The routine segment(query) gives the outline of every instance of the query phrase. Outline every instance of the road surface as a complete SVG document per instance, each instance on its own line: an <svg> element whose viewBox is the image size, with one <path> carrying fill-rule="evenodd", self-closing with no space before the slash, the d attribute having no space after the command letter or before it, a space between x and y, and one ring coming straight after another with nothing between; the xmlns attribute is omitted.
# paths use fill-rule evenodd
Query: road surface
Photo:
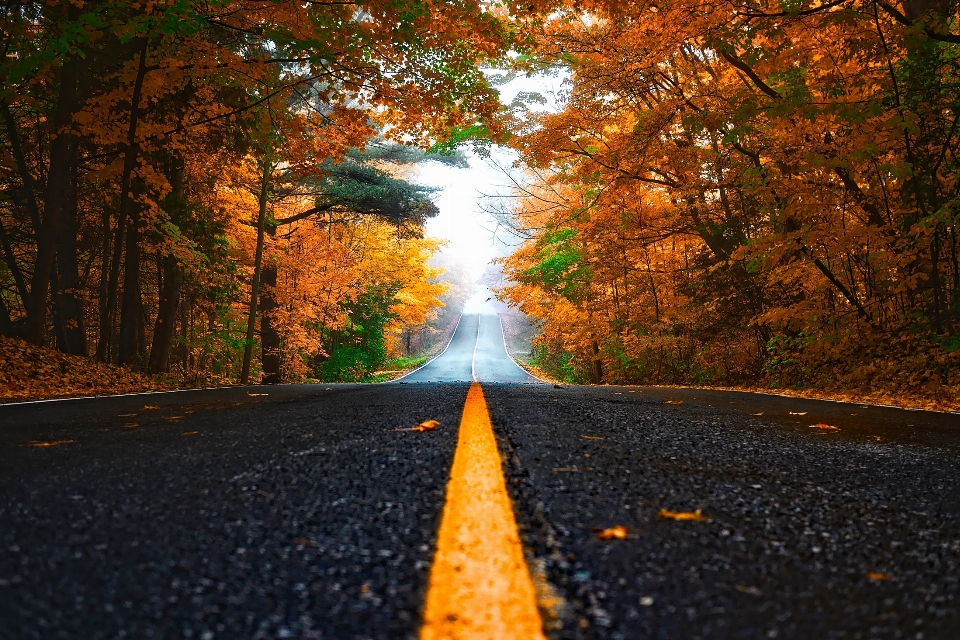
<svg viewBox="0 0 960 640"><path fill-rule="evenodd" d="M952 415L738 393L626 387L557 387L528 378L506 356L496 316L469 313L443 355L400 382L377 385L289 385L236 388L0 406L0 638L418 638L421 633L445 506L460 424L472 379L480 380L516 528L548 638L958 638L960 614L960 420ZM597 532L622 525L625 539L599 540ZM701 515L699 521L664 518L663 511ZM409 430L428 418L441 422L433 431ZM810 428L822 422L838 429Z"/></svg>

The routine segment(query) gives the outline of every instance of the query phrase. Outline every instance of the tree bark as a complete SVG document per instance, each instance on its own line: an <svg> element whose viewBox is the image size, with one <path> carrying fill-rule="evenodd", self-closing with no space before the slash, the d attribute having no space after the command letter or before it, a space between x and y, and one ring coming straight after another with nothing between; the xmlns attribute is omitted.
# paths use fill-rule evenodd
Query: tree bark
<svg viewBox="0 0 960 640"><path fill-rule="evenodd" d="M133 89L122 180L118 225L122 225L125 218L130 217L129 229L126 234L123 289L121 303L120 331L118 350L118 364L141 364L146 349L144 320L140 282L141 233L139 212L133 206L131 191L133 172L138 162L139 147L136 140L140 111L140 101L146 69L147 45L145 39L140 46L138 70ZM119 242L114 251L120 252ZM113 305L108 305L108 311L112 312Z"/></svg>
<svg viewBox="0 0 960 640"><path fill-rule="evenodd" d="M72 159L73 136L69 131L76 106L78 80L80 64L78 58L70 57L64 62L59 75L59 92L53 122L52 140L49 153L49 168L44 200L44 212L36 235L37 253L31 284L30 309L28 316L30 320L29 340L41 346L44 342L47 317L47 295L50 285L64 211L69 205L71 178L73 174ZM75 5L69 4L68 19L72 18L76 11Z"/></svg>
<svg viewBox="0 0 960 640"><path fill-rule="evenodd" d="M260 297L261 319L261 343L262 351L261 358L263 373L262 384L275 384L281 382L280 365L281 337L271 313L279 306L274 297L273 292L277 282L277 269L275 264L269 263L262 268L261 283L264 287ZM276 227L271 224L266 224L266 232L271 236L275 235Z"/></svg>
<svg viewBox="0 0 960 640"><path fill-rule="evenodd" d="M77 153L76 144L71 144L71 164L74 170L71 176L68 203L62 214L56 258L52 295L57 344L59 350L69 354L87 356L88 351L84 312L82 300L78 295L80 284L77 251L77 188L76 161Z"/></svg>
<svg viewBox="0 0 960 640"><path fill-rule="evenodd" d="M163 257L163 282L159 302L159 306L154 328L153 340L150 357L150 373L166 372L170 371L170 355L176 328L176 321L180 298L181 280L181 271L177 259L171 255Z"/></svg>
<svg viewBox="0 0 960 640"><path fill-rule="evenodd" d="M249 307L248 320L240 383L247 384L249 380L258 304L266 217L267 199L270 177L272 168L269 162L264 159L262 169L262 177L258 205L257 238L254 269L251 291L251 299ZM274 271L274 285L277 276Z"/></svg>

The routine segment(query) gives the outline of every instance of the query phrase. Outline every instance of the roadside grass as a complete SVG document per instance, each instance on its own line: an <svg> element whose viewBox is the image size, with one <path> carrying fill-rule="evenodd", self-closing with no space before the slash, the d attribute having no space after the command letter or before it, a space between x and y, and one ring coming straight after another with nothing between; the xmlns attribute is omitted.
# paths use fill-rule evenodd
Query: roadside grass
<svg viewBox="0 0 960 640"><path fill-rule="evenodd" d="M383 368L366 376L362 381L369 383L384 382L396 379L409 372L421 366L427 362L429 356L425 355L419 356L408 356L391 359L385 364Z"/></svg>

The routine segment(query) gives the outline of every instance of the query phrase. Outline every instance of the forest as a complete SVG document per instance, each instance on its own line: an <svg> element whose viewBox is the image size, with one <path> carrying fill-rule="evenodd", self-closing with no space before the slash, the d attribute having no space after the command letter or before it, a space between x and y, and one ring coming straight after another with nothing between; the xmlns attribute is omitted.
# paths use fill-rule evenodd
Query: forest
<svg viewBox="0 0 960 640"><path fill-rule="evenodd" d="M960 34L956 2L908 0L896 5L880 0L739 0L723 3L657 0L652 2L589 2L547 6L531 35L530 67L569 72L569 90L559 111L518 114L512 140L532 179L516 189L516 205L501 214L525 242L503 265L514 284L505 291L506 298L540 323L535 360L555 377L578 382L712 385L878 391L954 400L960 397L960 268L958 253L960 134Z"/></svg>
<svg viewBox="0 0 960 640"><path fill-rule="evenodd" d="M501 263L510 283L499 294L537 323L532 362L551 377L572 382L861 389L960 399L960 258L958 254L960 76L958 4L939 0L730 0L460 2L380 1L4 1L0 103L0 334L140 371L222 382L367 379L391 355L410 355L431 330L449 286L431 262L439 241L424 237L423 225L436 211L430 191L409 179L418 161L462 162L464 145L506 145L516 152L516 188L497 215L524 243ZM505 107L492 81L492 70L566 78L558 109L539 109L535 93Z"/></svg>
<svg viewBox="0 0 960 640"><path fill-rule="evenodd" d="M499 103L480 69L481 62L501 56L508 40L503 22L477 5L423 2L93 1L2 2L0 169L0 335L149 374L165 374L182 383L368 379L392 355L408 356L437 330L427 326L453 292L430 262L441 242L423 236L423 223L437 212L430 190L409 181L410 167L424 161L464 163L452 142L460 132L494 120Z"/></svg>

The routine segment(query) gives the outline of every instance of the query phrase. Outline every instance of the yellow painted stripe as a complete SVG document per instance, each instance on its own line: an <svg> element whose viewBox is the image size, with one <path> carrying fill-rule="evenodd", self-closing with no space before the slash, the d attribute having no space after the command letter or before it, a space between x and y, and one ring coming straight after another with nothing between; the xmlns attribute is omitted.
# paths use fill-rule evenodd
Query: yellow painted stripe
<svg viewBox="0 0 960 640"><path fill-rule="evenodd" d="M438 546L430 577L421 640L543 639L542 625L530 572L525 562L511 503L506 491L500 459L481 386L474 381L469 391L460 426L458 442L450 477L438 540Z"/></svg>

